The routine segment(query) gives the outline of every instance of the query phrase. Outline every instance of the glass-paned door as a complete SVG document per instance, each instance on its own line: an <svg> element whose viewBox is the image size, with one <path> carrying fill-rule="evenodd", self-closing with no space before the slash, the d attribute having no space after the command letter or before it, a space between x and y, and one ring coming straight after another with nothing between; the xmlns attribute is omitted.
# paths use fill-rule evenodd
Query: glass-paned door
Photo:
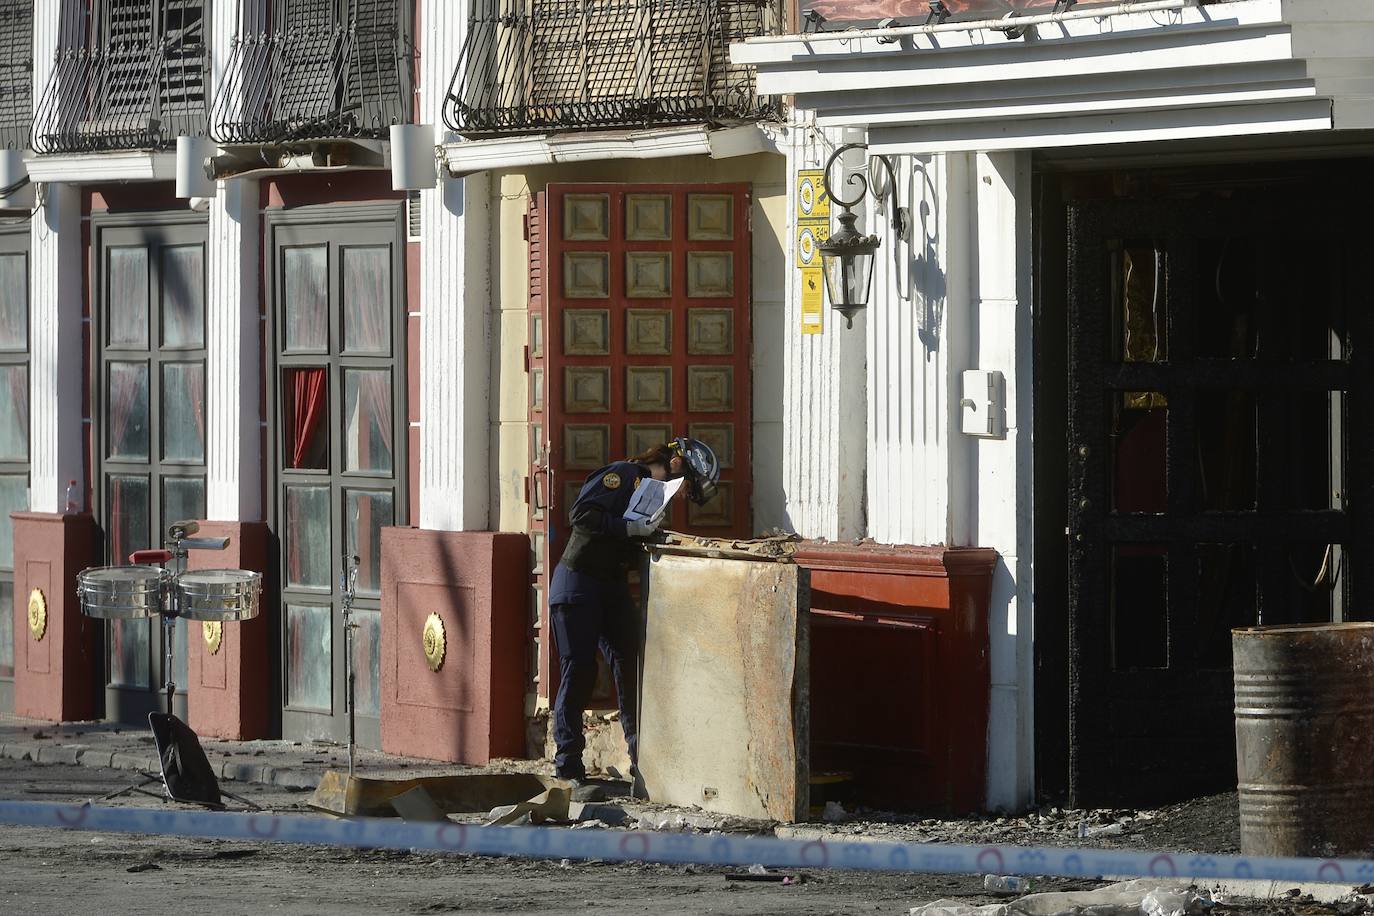
<svg viewBox="0 0 1374 916"><path fill-rule="evenodd" d="M29 508L29 294L28 271L29 227L27 220L0 223L0 712L13 711L13 680L15 663L13 529L9 513Z"/></svg>
<svg viewBox="0 0 1374 916"><path fill-rule="evenodd" d="M155 225L117 225L98 227L97 268L99 359L94 382L100 465L96 509L106 535L106 562L123 566L133 551L163 546L166 527L178 520L205 517L205 345L205 224L181 222ZM165 652L159 620L112 620L107 627L107 718L138 722L152 709L162 707L161 690ZM186 625L179 622L175 629L173 678L178 687L177 705L184 706L187 680Z"/></svg>
<svg viewBox="0 0 1374 916"><path fill-rule="evenodd" d="M275 519L281 550L283 683L283 734L289 738L343 740L347 731L342 585L345 557L357 557L353 657L358 741L374 747L380 745L380 529L406 522L401 475L406 425L401 242L398 224L390 221L339 226L281 225L273 233L277 504Z"/></svg>

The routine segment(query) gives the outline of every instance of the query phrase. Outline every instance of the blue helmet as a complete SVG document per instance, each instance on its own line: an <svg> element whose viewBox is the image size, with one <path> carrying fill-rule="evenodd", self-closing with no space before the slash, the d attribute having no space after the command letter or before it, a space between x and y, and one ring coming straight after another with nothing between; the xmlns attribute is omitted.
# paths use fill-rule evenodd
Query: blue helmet
<svg viewBox="0 0 1374 916"><path fill-rule="evenodd" d="M712 449L700 440L686 437L679 437L668 443L674 455L682 458L688 485L688 497L695 503L702 506L717 494L720 471L719 463Z"/></svg>

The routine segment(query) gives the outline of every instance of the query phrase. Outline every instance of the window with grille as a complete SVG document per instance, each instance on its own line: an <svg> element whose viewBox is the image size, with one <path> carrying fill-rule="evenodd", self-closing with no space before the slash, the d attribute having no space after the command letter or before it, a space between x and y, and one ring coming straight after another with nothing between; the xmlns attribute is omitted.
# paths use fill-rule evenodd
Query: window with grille
<svg viewBox="0 0 1374 916"><path fill-rule="evenodd" d="M19 149L27 147L32 116L33 24L33 0L0 0L0 148Z"/></svg>
<svg viewBox="0 0 1374 916"><path fill-rule="evenodd" d="M399 0L274 0L268 32L237 36L224 83L214 104L211 135L222 143L278 142L345 137L385 138L391 124L409 122L414 52L410 36L408 4Z"/></svg>
<svg viewBox="0 0 1374 916"><path fill-rule="evenodd" d="M478 0L445 110L445 123L468 136L578 127L625 127L688 122L724 122L759 119L777 114L777 100L756 95L753 68L729 62L730 43L780 30L780 5L770 0L577 0Z"/></svg>
<svg viewBox="0 0 1374 916"><path fill-rule="evenodd" d="M99 46L110 59L105 81L110 93L110 111L136 111L152 102L153 116L182 116L192 111L203 112L205 103L204 63L205 59L205 0L103 0L98 15ZM156 81L148 82L148 63L158 63Z"/></svg>
<svg viewBox="0 0 1374 916"><path fill-rule="evenodd" d="M64 21L64 31L85 35L79 47L59 52L34 119L33 148L40 153L73 152L120 149L157 149L171 147L179 134L204 135L206 128L207 54L205 24L208 0L96 0L89 21L83 11L73 9Z"/></svg>

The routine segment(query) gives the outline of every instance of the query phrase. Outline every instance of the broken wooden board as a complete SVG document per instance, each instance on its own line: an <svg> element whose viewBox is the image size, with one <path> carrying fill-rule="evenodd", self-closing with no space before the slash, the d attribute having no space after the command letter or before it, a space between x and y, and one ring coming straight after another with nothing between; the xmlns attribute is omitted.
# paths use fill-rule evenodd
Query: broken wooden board
<svg viewBox="0 0 1374 916"><path fill-rule="evenodd" d="M396 816L393 799L418 787L422 787L439 811L445 814L456 813L486 812L498 806L523 802L551 788L567 788L569 784L557 778L528 774L468 774L396 779L386 779L352 776L332 769L324 773L318 786L308 802L311 807L337 815L384 817Z"/></svg>
<svg viewBox="0 0 1374 916"><path fill-rule="evenodd" d="M791 822L807 816L809 789L809 644L808 640L809 572L783 559L722 557L718 545L698 549L677 547L670 553L655 550L649 565L639 719L639 764L650 800L744 817Z"/></svg>

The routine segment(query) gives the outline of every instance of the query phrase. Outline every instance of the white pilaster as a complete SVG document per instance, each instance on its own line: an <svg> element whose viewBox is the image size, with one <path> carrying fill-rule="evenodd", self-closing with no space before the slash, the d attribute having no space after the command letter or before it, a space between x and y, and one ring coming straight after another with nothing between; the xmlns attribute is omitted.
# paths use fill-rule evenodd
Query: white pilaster
<svg viewBox="0 0 1374 916"><path fill-rule="evenodd" d="M994 808L1018 809L1033 800L1032 467L1032 277L1030 161L1027 153L980 153L975 157L976 230L971 241L975 255L976 368L1002 371L1006 382L1006 437L975 440L974 543L997 550L1001 558L995 573L989 623L991 678L989 733L988 802Z"/></svg>
<svg viewBox="0 0 1374 916"><path fill-rule="evenodd" d="M31 220L30 279L30 356L31 508L37 512L60 512L65 505L68 481L77 480L85 491L81 367L85 360L82 329L81 211L77 187L51 183L41 188L40 207Z"/></svg>
<svg viewBox="0 0 1374 916"><path fill-rule="evenodd" d="M474 175L461 179L442 179L438 188L422 191L420 280L421 316L420 369L420 527L437 530L482 530L489 524L491 459L490 428L490 291L488 257L489 199L487 176ZM418 28L421 49L418 123L435 123L440 143L459 139L442 129L442 107L466 34L468 4L441 0L421 0Z"/></svg>
<svg viewBox="0 0 1374 916"><path fill-rule="evenodd" d="M784 353L783 469L787 516L794 531L808 538L847 539L862 534L864 521L864 447L867 416L864 407L864 349L866 318L862 312L855 317L852 329L825 301L824 332L809 336L801 333L801 273L796 269L794 240L788 239ZM797 170L823 167L833 147L844 142L838 131L827 137L800 124L788 146L789 176L795 176ZM795 194L789 200L789 225L797 225ZM834 181L840 178L841 164L835 165Z"/></svg>
<svg viewBox="0 0 1374 916"><path fill-rule="evenodd" d="M909 244L899 242L886 219L873 227L882 241L875 263L874 294L869 316L868 363L868 476L869 534L878 542L896 544L968 544L970 482L965 472L972 446L959 434L959 372L969 365L972 324L970 313L969 239L972 203L972 166L965 154L927 156L899 154L895 158L900 202L910 208L912 223Z"/></svg>
<svg viewBox="0 0 1374 916"><path fill-rule="evenodd" d="M219 183L219 193L210 205L206 259L207 378L206 382L207 518L224 521L255 521L261 519L261 433L259 413L260 358L259 247L258 181L235 179Z"/></svg>
<svg viewBox="0 0 1374 916"><path fill-rule="evenodd" d="M262 516L262 467L259 407L260 315L259 280L260 269L259 186L256 180L235 179L219 182L217 196L210 202L206 259L206 309L207 357L206 402L207 518L223 521L257 521ZM227 79L234 37L260 26L265 8L262 0L244 0L240 3L213 3L210 40L212 51L211 98L217 98ZM237 112L239 99L231 99L225 113L232 117Z"/></svg>

